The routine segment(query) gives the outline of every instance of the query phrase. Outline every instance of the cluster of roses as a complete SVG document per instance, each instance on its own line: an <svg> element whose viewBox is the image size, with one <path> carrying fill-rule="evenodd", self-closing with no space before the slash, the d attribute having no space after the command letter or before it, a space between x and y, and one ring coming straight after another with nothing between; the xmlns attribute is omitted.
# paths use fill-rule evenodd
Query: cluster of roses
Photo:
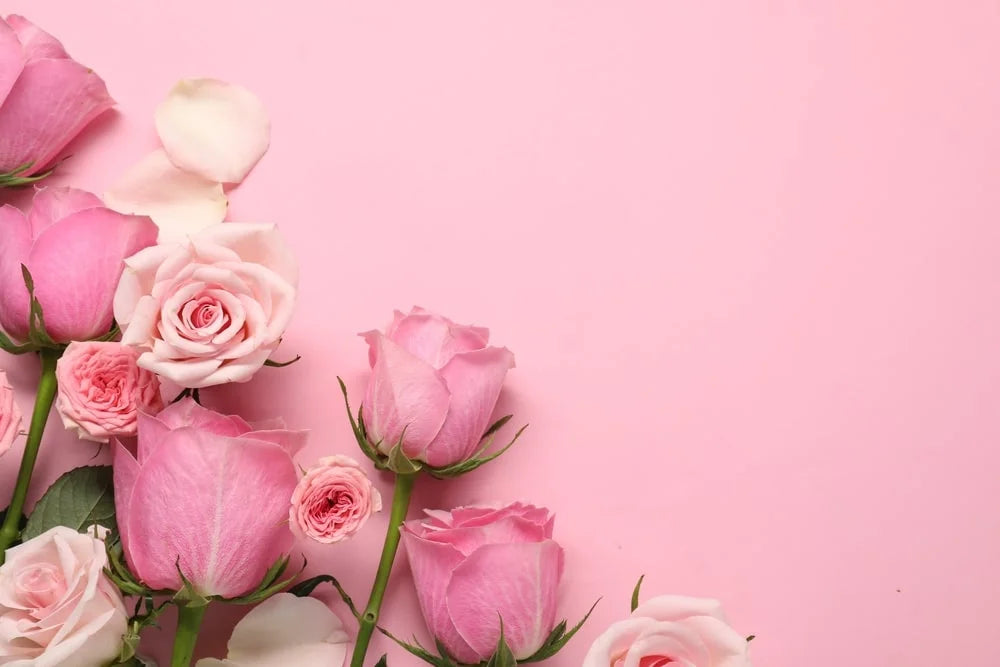
<svg viewBox="0 0 1000 667"><path fill-rule="evenodd" d="M333 544L355 535L383 502L361 465L345 455L326 456L301 473L294 460L305 444L307 432L288 429L280 419L255 425L201 406L201 389L250 379L270 361L293 315L299 267L274 225L226 222L224 185L240 182L268 148L268 123L257 100L244 89L208 79L180 83L157 112L156 123L163 147L141 161L104 199L70 188L41 188L27 213L8 205L0 210L0 349L40 356L41 376L18 479L0 531L0 666L87 667L143 664L136 652L140 636L171 605L179 611L172 666L190 666L202 617L210 601L259 605L233 631L227 660L203 659L197 664L266 667L344 664L363 667L370 640L377 624L398 545L404 543L423 615L436 643L433 650L395 640L417 658L440 667L534 663L555 655L584 624L556 623L556 597L565 562L549 510L522 503L425 511L425 518L406 521L413 486L422 475L446 479L470 472L503 454L491 444L510 416L491 422L504 379L515 362L510 350L489 345L489 332L419 309L397 314L386 330L365 333L372 371L360 410L349 419L359 448L374 464L396 478L388 531L368 605L358 610L339 582L326 574L299 582L287 571L295 538ZM110 103L103 81L68 57L59 42L19 16L0 20L0 160L0 186L22 185L42 174L69 140ZM612 626L591 646L584 667L748 667L748 639L731 629L714 601L664 595L639 605L636 587L632 617ZM46 419L53 403L67 429L113 449L113 467L83 467L68 472L44 494L29 517L22 514ZM0 370L0 454L22 435L22 418L6 376ZM359 625L352 650L342 621L309 594L324 581L335 585ZM57 94L63 96L49 124L26 122Z"/></svg>

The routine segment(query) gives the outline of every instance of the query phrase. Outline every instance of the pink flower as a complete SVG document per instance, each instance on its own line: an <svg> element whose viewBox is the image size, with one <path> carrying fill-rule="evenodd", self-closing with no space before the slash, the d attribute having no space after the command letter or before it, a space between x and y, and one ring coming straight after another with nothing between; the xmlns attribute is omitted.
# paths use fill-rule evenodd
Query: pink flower
<svg viewBox="0 0 1000 667"><path fill-rule="evenodd" d="M720 603L714 600L676 596L661 596L641 604L628 619L614 624L596 640L583 662L583 667L623 667L627 666L658 667L669 665L687 665L691 667L751 667L747 640L727 624Z"/></svg>
<svg viewBox="0 0 1000 667"><path fill-rule="evenodd" d="M15 394L4 371L0 371L0 456L8 451L21 431L22 423L22 416L15 400Z"/></svg>
<svg viewBox="0 0 1000 667"><path fill-rule="evenodd" d="M270 598L249 612L236 626L228 643L228 655L226 660L207 658L198 661L196 667L336 667L343 664L348 652L349 638L339 618L324 604L315 598L299 597L289 593L280 593Z"/></svg>
<svg viewBox="0 0 1000 667"><path fill-rule="evenodd" d="M140 348L139 365L186 387L197 388L232 382L246 382L259 370L278 345L291 318L296 298L298 265L275 226L266 224L222 223L205 229L181 243L159 245L145 250L128 259L114 302L115 315L123 330L123 343Z"/></svg>
<svg viewBox="0 0 1000 667"><path fill-rule="evenodd" d="M355 460L349 457L337 455L320 459L317 465L311 468L299 482L292 495L289 520L294 534L328 544L339 542L356 534L372 514L382 509L381 495Z"/></svg>
<svg viewBox="0 0 1000 667"><path fill-rule="evenodd" d="M108 564L104 541L61 525L8 550L6 561L0 568L0 658L2 665L26 667L78 667L109 664L119 653L128 618L119 590L102 572Z"/></svg>
<svg viewBox="0 0 1000 667"><path fill-rule="evenodd" d="M32 165L20 175L26 176L39 172L56 158L59 152L92 121L114 104L102 79L93 71L71 59L59 41L21 16L11 15L4 20L0 19L0 173L10 172L27 164Z"/></svg>
<svg viewBox="0 0 1000 667"><path fill-rule="evenodd" d="M69 345L57 364L58 393L56 407L67 429L75 429L81 438L98 442L107 442L111 436L135 436L139 411L154 414L163 408L158 377L137 366L138 353L134 349L115 342L74 342Z"/></svg>
<svg viewBox="0 0 1000 667"><path fill-rule="evenodd" d="M122 215L104 208L97 197L81 190L50 187L37 192L28 215L9 205L0 208L0 309L0 325L13 339L26 340L29 329L29 299L22 272L22 264L28 268L34 281L35 293L42 307L47 332L57 343L92 339L108 333L113 323L112 309L115 290L124 266L124 258L156 242L157 228L148 218Z"/></svg>
<svg viewBox="0 0 1000 667"><path fill-rule="evenodd" d="M443 467L464 461L474 454L490 421L507 371L514 366L514 356L508 349L488 346L489 332L485 328L459 325L446 318L414 307L409 315L396 311L394 320L385 333L373 331L362 334L369 344L369 359L373 370L363 406L363 416L370 439L386 455L402 439L402 452L412 460L423 461L434 467Z"/></svg>
<svg viewBox="0 0 1000 667"><path fill-rule="evenodd" d="M562 575L564 557L562 548L551 539L554 519L547 509L515 503L499 509L484 507L463 507L449 512L428 510L426 519L407 522L403 527L402 534L422 611L429 629L454 658L464 663L477 663L491 657L499 638L501 617L507 642L518 660L528 658L541 647L555 624L557 587Z"/></svg>
<svg viewBox="0 0 1000 667"><path fill-rule="evenodd" d="M114 450L114 480L117 517L126 559L133 573L152 589L179 590L183 587L178 568L201 595L227 598L242 595L259 585L268 567L289 547L292 539L287 523L288 504L298 479L292 456L305 445L306 432L285 430L279 423L256 430L239 417L220 415L186 398L164 409L156 417L140 414L138 424L138 450L136 458L119 443Z"/></svg>

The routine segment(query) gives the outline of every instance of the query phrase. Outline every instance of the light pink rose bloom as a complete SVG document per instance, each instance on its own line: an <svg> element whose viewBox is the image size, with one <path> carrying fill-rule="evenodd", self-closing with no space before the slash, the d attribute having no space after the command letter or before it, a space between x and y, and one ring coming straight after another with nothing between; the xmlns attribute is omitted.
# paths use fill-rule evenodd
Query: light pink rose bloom
<svg viewBox="0 0 1000 667"><path fill-rule="evenodd" d="M346 456L336 455L320 459L317 465L310 469L299 482L292 496L289 519L292 530L298 537L307 537L319 542L329 544L339 542L352 536L360 530L372 514L382 509L381 495L355 460Z"/></svg>
<svg viewBox="0 0 1000 667"><path fill-rule="evenodd" d="M113 436L126 437L136 435L138 412L155 413L163 408L159 381L156 375L137 366L138 354L135 349L115 342L74 342L69 345L57 363L58 393L56 407L66 428L76 430L80 438L105 443Z"/></svg>
<svg viewBox="0 0 1000 667"><path fill-rule="evenodd" d="M119 653L128 618L120 593L103 572L108 563L103 540L59 526L7 551L6 561L0 568L0 665L7 667L93 667L110 663Z"/></svg>
<svg viewBox="0 0 1000 667"><path fill-rule="evenodd" d="M651 599L637 607L629 619L614 624L596 640L583 662L583 667L664 667L668 665L683 665L691 667L750 667L749 644L744 636L738 633L728 625L719 602L715 600L668 595Z"/></svg>
<svg viewBox="0 0 1000 667"><path fill-rule="evenodd" d="M115 291L124 266L123 259L156 242L157 228L149 218L123 215L106 209L97 197L84 191L61 187L48 187L35 194L31 211L27 215L7 204L0 209L0 300L0 327L14 339L24 341L28 334L29 300L20 265L26 265L33 278L36 296L42 306L47 332L55 341L65 343L99 337L109 332L113 321L112 307Z"/></svg>
<svg viewBox="0 0 1000 667"><path fill-rule="evenodd" d="M289 593L282 593L271 597L248 613L236 626L228 643L228 657L224 660L206 658L198 661L196 667L340 667L344 662L349 648L349 638L339 618L322 601L309 597L298 597Z"/></svg>
<svg viewBox="0 0 1000 667"><path fill-rule="evenodd" d="M498 509L486 507L462 507L449 512L426 510L427 518L404 523L402 534L422 612L429 629L454 658L464 663L479 663L493 654L499 639L501 617L507 643L518 660L529 657L540 648L555 625L557 588L563 572L564 551L552 538L554 518L547 509L515 503Z"/></svg>
<svg viewBox="0 0 1000 667"><path fill-rule="evenodd" d="M31 167L20 175L25 176L39 172L56 158L59 152L91 122L114 104L102 79L93 71L71 59L59 41L21 16L11 15L0 21L0 173L6 173L30 163Z"/></svg>
<svg viewBox="0 0 1000 667"><path fill-rule="evenodd" d="M246 382L259 370L278 345L291 318L297 294L298 267L296 260L273 224L223 223L204 229L180 243L159 245L145 250L128 259L114 302L114 313L123 330L123 343L140 348L139 366L158 373L184 387L198 388L232 382Z"/></svg>
<svg viewBox="0 0 1000 667"><path fill-rule="evenodd" d="M6 373L0 369L0 456L8 451L21 431L22 423L22 416L15 399L15 393L7 378Z"/></svg>
<svg viewBox="0 0 1000 667"><path fill-rule="evenodd" d="M183 585L177 566L201 595L230 598L244 594L259 585L267 569L291 546L292 538L287 522L289 501L298 479L292 456L305 445L306 432L286 430L280 422L255 428L236 416L225 416L205 408L190 399L183 399L154 416L139 415L137 458L118 442L114 449L114 479L117 519L127 562L132 572L152 589L180 590Z"/></svg>
<svg viewBox="0 0 1000 667"><path fill-rule="evenodd" d="M385 455L402 439L402 451L409 459L423 461L434 467L444 467L467 460L474 454L490 422L507 371L514 367L514 356L508 349L488 346L489 329L457 324L446 318L414 307L408 316L396 310L393 321L385 333L373 331L362 334L369 344L369 356L372 372L363 406L363 418L370 438Z"/></svg>

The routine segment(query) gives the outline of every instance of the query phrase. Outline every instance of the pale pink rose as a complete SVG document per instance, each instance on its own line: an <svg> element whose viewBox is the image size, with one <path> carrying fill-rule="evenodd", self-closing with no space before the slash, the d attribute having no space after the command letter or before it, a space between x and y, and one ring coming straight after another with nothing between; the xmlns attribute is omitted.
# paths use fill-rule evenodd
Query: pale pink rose
<svg viewBox="0 0 1000 667"><path fill-rule="evenodd" d="M0 568L0 665L7 667L91 667L108 664L118 655L127 626L128 615L118 589L103 573L108 564L104 542L100 539L59 526L7 551L6 561Z"/></svg>
<svg viewBox="0 0 1000 667"><path fill-rule="evenodd" d="M178 568L201 595L231 598L245 594L260 583L266 571L289 547L293 538L287 525L288 505L298 477L291 457L305 445L306 432L286 430L280 422L255 428L237 416L225 416L205 408L190 399L183 399L154 416L139 415L137 457L118 442L114 448L114 479L117 519L127 561L133 573L152 589L180 590L183 586Z"/></svg>
<svg viewBox="0 0 1000 667"><path fill-rule="evenodd" d="M39 172L56 158L61 150L91 122L114 104L102 79L90 69L71 59L59 41L21 16L11 15L0 21L0 173L10 172L29 163L30 167L20 175L26 176Z"/></svg>
<svg viewBox="0 0 1000 667"><path fill-rule="evenodd" d="M259 370L278 345L291 318L297 294L298 265L274 225L242 223L223 223L204 229L180 243L150 247L128 259L114 301L114 313L123 330L122 342L140 349L139 365L184 387L198 388L232 382L246 382Z"/></svg>
<svg viewBox="0 0 1000 667"><path fill-rule="evenodd" d="M462 507L449 512L426 510L427 518L404 523L402 534L423 616L431 633L440 640L451 656L464 663L477 663L491 657L497 645L502 617L505 638L517 660L527 658L538 650L554 627L556 618L556 595L564 564L563 550L552 538L554 518L547 509L515 503L498 509L486 507Z"/></svg>
<svg viewBox="0 0 1000 667"><path fill-rule="evenodd" d="M6 373L0 369L0 456L8 451L21 431L22 425L22 416L15 399L15 393L7 378Z"/></svg>
<svg viewBox="0 0 1000 667"><path fill-rule="evenodd" d="M505 376L514 365L514 356L508 349L488 346L489 329L457 324L446 318L414 307L407 316L396 310L393 322L384 333L373 331L362 334L369 344L369 359L372 370L363 407L363 417L370 439L386 455L402 438L402 451L409 459L422 461L434 467L443 467L464 461L475 453L494 411Z"/></svg>
<svg viewBox="0 0 1000 667"><path fill-rule="evenodd" d="M356 534L363 526L371 515L382 509L381 495L355 460L346 456L336 455L320 459L317 465L310 469L299 482L292 496L289 518L293 533L300 537L307 537L319 542L328 544L342 541Z"/></svg>
<svg viewBox="0 0 1000 667"><path fill-rule="evenodd" d="M664 667L670 665L684 665L690 667L750 667L749 644L744 636L738 633L728 625L719 602L715 600L668 595L651 599L637 607L629 619L614 624L596 640L583 662L583 667Z"/></svg>
<svg viewBox="0 0 1000 667"><path fill-rule="evenodd" d="M249 612L236 626L228 643L228 655L226 660L207 658L198 661L196 667L338 667L344 663L349 648L349 638L339 618L324 604L315 598L299 597L289 593L281 593L270 598Z"/></svg>
<svg viewBox="0 0 1000 667"><path fill-rule="evenodd" d="M61 187L49 187L38 191L28 215L9 205L0 207L0 291L0 327L13 338L22 341L28 336L29 299L22 272L22 264L29 268L35 287L35 295L42 307L47 332L55 341L63 343L100 337L108 333L113 323L112 309L115 291L124 267L123 259L156 242L157 228L148 218L122 215L105 208L97 197L84 191Z"/></svg>
<svg viewBox="0 0 1000 667"><path fill-rule="evenodd" d="M163 408L159 381L156 375L137 366L138 354L135 349L115 342L74 342L69 345L57 363L58 393L56 407L66 428L76 430L80 438L105 443L113 436L127 437L136 435L138 412L155 413Z"/></svg>

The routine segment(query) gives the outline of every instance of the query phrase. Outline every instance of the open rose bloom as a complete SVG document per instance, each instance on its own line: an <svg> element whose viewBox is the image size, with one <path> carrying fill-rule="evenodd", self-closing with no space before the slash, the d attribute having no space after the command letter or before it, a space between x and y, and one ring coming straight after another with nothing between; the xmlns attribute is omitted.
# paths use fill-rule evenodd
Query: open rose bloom
<svg viewBox="0 0 1000 667"><path fill-rule="evenodd" d="M715 600L668 595L651 599L637 607L629 619L614 624L596 640L583 662L583 667L666 667L675 665L687 667L751 667L749 656L749 642L728 624L719 602Z"/></svg>
<svg viewBox="0 0 1000 667"><path fill-rule="evenodd" d="M288 527L288 505L298 477L291 457L305 445L306 432L286 430L280 423L255 428L237 416L225 416L202 407L189 398L163 409L157 416L139 415L137 457L118 443L114 451L114 479L117 519L127 562L135 575L153 590L182 590L180 571L202 596L238 597L257 587L270 566L291 547L292 537Z"/></svg>
<svg viewBox="0 0 1000 667"><path fill-rule="evenodd" d="M96 118L114 104L102 79L90 69L71 59L59 41L21 16L12 15L0 20L0 175L31 165L17 175L24 177L38 173L51 164L65 146Z"/></svg>
<svg viewBox="0 0 1000 667"><path fill-rule="evenodd" d="M564 551L552 538L554 519L547 509L516 503L502 508L464 507L449 512L428 510L426 519L407 522L401 531L423 615L429 629L443 644L451 656L465 663L477 663L488 659L497 647L502 617L505 639L518 660L528 658L540 648L555 625L557 588L564 568Z"/></svg>
<svg viewBox="0 0 1000 667"><path fill-rule="evenodd" d="M382 509L381 495L355 459L340 455L323 458L305 474L293 493L289 515L290 526L297 536L309 538L319 542L329 544L342 541L356 534L365 524L370 516Z"/></svg>

